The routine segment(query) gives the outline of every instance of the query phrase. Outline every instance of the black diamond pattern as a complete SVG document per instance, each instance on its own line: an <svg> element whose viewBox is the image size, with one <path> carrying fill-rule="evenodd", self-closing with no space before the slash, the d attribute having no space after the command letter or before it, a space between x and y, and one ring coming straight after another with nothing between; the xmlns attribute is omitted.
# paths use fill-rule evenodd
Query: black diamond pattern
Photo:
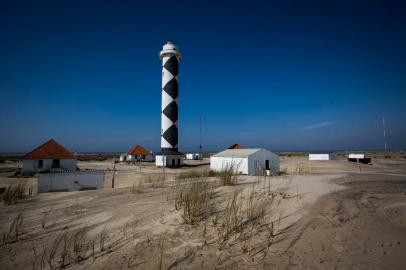
<svg viewBox="0 0 406 270"><path fill-rule="evenodd" d="M172 78L163 88L166 93L167 93L174 99L176 99L178 96L178 84L176 78Z"/></svg>
<svg viewBox="0 0 406 270"><path fill-rule="evenodd" d="M177 76L178 74L178 60L176 56L173 56L169 58L164 65L164 68L168 70L173 76Z"/></svg>
<svg viewBox="0 0 406 270"><path fill-rule="evenodd" d="M178 119L178 106L176 102L174 101L171 102L171 103L167 105L163 111L163 112L174 124Z"/></svg>
<svg viewBox="0 0 406 270"><path fill-rule="evenodd" d="M164 139L172 146L174 147L177 145L178 139L178 129L176 125L172 125L171 127L166 130L163 134Z"/></svg>

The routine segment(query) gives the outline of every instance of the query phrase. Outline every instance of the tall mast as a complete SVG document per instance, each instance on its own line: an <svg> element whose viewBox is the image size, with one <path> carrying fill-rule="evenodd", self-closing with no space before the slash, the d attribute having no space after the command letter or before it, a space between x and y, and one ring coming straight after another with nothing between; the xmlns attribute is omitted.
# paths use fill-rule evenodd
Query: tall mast
<svg viewBox="0 0 406 270"><path fill-rule="evenodd" d="M384 143L385 151L387 151L387 142L386 129L385 120L386 119L382 118L383 127Z"/></svg>
<svg viewBox="0 0 406 270"><path fill-rule="evenodd" d="M200 115L199 130L199 144L200 158L202 158L202 118Z"/></svg>

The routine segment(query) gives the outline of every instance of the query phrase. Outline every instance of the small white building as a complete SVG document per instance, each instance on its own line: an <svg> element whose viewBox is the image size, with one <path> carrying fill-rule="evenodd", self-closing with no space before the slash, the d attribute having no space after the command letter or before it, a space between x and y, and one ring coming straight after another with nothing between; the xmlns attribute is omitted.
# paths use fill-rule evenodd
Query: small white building
<svg viewBox="0 0 406 270"><path fill-rule="evenodd" d="M335 153L310 153L309 156L309 160L312 161L332 160L337 160L337 154Z"/></svg>
<svg viewBox="0 0 406 270"><path fill-rule="evenodd" d="M350 153L348 157L348 161L352 162L363 163L363 164L367 164L371 163L371 158L368 158L366 154L362 153Z"/></svg>
<svg viewBox="0 0 406 270"><path fill-rule="evenodd" d="M363 159L365 158L365 154L361 153L350 153L348 157L350 159Z"/></svg>
<svg viewBox="0 0 406 270"><path fill-rule="evenodd" d="M184 166L183 165L183 163L184 155L169 155L171 154L165 155L160 154L155 157L156 166L160 167L164 166L166 167L170 167L175 168Z"/></svg>
<svg viewBox="0 0 406 270"><path fill-rule="evenodd" d="M125 162L127 158L127 153L124 153L120 155L119 161L121 162Z"/></svg>
<svg viewBox="0 0 406 270"><path fill-rule="evenodd" d="M73 171L77 169L77 160L75 156L69 151L55 141L56 140L51 139L45 143L25 155L22 159L22 173L33 173L41 171L54 170L64 170Z"/></svg>
<svg viewBox="0 0 406 270"><path fill-rule="evenodd" d="M187 153L186 155L186 159L189 160L202 160L202 154L198 153Z"/></svg>
<svg viewBox="0 0 406 270"><path fill-rule="evenodd" d="M228 149L221 152L215 155L210 158L210 169L217 172L232 167L235 173L239 173L247 175L259 175L263 174L266 169L268 175L274 174L278 174L280 170L279 158L276 154L264 149L257 148L255 149Z"/></svg>
<svg viewBox="0 0 406 270"><path fill-rule="evenodd" d="M139 145L134 146L136 147L131 148L128 152L126 156L126 161L130 162L135 161L152 161L153 159L153 157L151 153L143 147Z"/></svg>

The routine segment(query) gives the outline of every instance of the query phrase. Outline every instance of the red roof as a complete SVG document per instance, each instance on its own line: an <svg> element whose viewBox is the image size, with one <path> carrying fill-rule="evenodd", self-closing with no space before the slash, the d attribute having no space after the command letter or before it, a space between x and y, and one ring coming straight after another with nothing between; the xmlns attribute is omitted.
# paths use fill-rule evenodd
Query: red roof
<svg viewBox="0 0 406 270"><path fill-rule="evenodd" d="M136 146L130 149L127 154L130 155L146 155L144 156L149 155L151 154L143 147L139 145L136 145Z"/></svg>
<svg viewBox="0 0 406 270"><path fill-rule="evenodd" d="M73 154L55 141L55 140L51 139L45 143L35 149L24 156L23 159L27 160L40 159L76 159L76 158Z"/></svg>
<svg viewBox="0 0 406 270"><path fill-rule="evenodd" d="M238 144L234 144L229 147L226 149L244 149L244 147L242 145Z"/></svg>

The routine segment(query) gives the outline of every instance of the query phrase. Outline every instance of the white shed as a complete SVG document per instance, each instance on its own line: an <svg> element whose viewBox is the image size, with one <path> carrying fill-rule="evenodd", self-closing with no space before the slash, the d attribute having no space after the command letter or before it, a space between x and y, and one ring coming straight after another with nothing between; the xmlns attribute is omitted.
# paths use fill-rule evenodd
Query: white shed
<svg viewBox="0 0 406 270"><path fill-rule="evenodd" d="M221 152L215 155L210 158L210 169L214 171L221 171L232 166L235 171L235 173L239 173L249 175L260 175L266 170L268 174L277 174L280 170L279 160L279 156L267 150L259 148L255 149L228 149Z"/></svg>
<svg viewBox="0 0 406 270"><path fill-rule="evenodd" d="M309 160L312 161L330 160L337 160L337 155L334 153L310 153L309 156Z"/></svg>
<svg viewBox="0 0 406 270"><path fill-rule="evenodd" d="M201 160L202 158L202 154L198 153L187 153L186 155L186 159L189 160Z"/></svg>
<svg viewBox="0 0 406 270"><path fill-rule="evenodd" d="M125 162L127 158L127 153L124 153L120 155L119 161L121 162Z"/></svg>

